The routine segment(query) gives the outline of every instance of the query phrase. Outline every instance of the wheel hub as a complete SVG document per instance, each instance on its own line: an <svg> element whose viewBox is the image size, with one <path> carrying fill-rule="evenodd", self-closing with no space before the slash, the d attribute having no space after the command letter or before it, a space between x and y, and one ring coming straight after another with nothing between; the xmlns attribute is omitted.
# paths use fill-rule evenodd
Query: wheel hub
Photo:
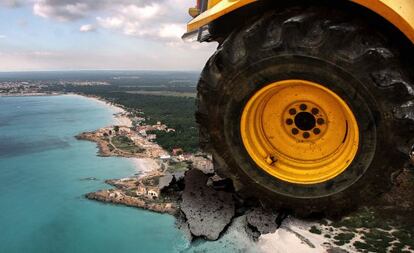
<svg viewBox="0 0 414 253"><path fill-rule="evenodd" d="M300 101L287 106L283 115L285 124L284 125L285 131L289 132L295 139L304 141L305 140L315 140L322 137L326 130L326 115L320 107L314 103L307 101Z"/></svg>
<svg viewBox="0 0 414 253"><path fill-rule="evenodd" d="M249 99L242 113L241 126L241 136L247 152L259 168L278 179L297 184L311 184L324 182L337 176L349 166L357 153L359 142L359 134L357 122L352 112L346 103L336 94L320 84L302 80L285 80L268 85L258 91Z"/></svg>

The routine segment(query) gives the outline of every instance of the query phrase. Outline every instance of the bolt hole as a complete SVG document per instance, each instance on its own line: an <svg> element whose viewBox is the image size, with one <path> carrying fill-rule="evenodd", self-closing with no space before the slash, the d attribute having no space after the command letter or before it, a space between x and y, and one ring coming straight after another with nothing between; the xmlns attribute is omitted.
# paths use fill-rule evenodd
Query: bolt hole
<svg viewBox="0 0 414 253"><path fill-rule="evenodd" d="M313 115L317 115L319 113L319 109L315 108L314 107L311 111Z"/></svg>
<svg viewBox="0 0 414 253"><path fill-rule="evenodd" d="M319 125L323 125L325 122L326 121L322 118L318 118L317 120L317 124Z"/></svg>
<svg viewBox="0 0 414 253"><path fill-rule="evenodd" d="M291 119L287 119L286 122L287 125L292 125L293 124L293 120Z"/></svg>

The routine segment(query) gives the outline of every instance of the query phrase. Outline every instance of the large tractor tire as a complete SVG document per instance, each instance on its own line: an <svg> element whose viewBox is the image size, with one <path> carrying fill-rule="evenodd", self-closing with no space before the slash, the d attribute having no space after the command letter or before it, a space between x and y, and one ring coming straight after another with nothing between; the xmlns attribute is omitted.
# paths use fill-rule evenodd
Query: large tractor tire
<svg viewBox="0 0 414 253"><path fill-rule="evenodd" d="M318 214L337 215L371 201L389 189L393 173L402 168L407 160L413 134L413 118L404 113L413 108L409 102L414 96L413 82L401 59L401 53L377 27L371 26L353 15L321 7L293 7L279 11L273 10L257 17L231 33L220 45L203 70L198 86L198 110L196 116L200 129L200 145L212 154L219 174L232 179L238 192L246 197L255 198L269 207L288 209L300 215Z"/></svg>

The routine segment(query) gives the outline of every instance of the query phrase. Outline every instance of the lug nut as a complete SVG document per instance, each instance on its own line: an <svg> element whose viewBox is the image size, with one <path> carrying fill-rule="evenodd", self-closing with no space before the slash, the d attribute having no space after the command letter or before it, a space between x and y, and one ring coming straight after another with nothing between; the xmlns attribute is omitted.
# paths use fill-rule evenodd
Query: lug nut
<svg viewBox="0 0 414 253"><path fill-rule="evenodd" d="M292 132L293 135L297 135L299 132L300 131L296 128L294 128L293 127Z"/></svg>
<svg viewBox="0 0 414 253"><path fill-rule="evenodd" d="M301 110L305 111L307 109L307 105L305 104L301 104L300 107Z"/></svg>
<svg viewBox="0 0 414 253"><path fill-rule="evenodd" d="M308 132L304 132L303 134L303 138L307 139L308 137L309 139L310 135Z"/></svg>
<svg viewBox="0 0 414 253"><path fill-rule="evenodd" d="M317 115L319 113L319 109L315 108L314 107L311 111L313 115Z"/></svg>
<svg viewBox="0 0 414 253"><path fill-rule="evenodd" d="M289 110L289 114L291 115L295 115L296 113L296 109L292 108Z"/></svg>
<svg viewBox="0 0 414 253"><path fill-rule="evenodd" d="M318 118L317 121L318 126L319 125L323 125L325 122L323 118Z"/></svg>
<svg viewBox="0 0 414 253"><path fill-rule="evenodd" d="M293 124L293 120L291 119L287 119L286 122L287 125L292 125Z"/></svg>
<svg viewBox="0 0 414 253"><path fill-rule="evenodd" d="M314 134L316 135L320 134L321 130L318 128L314 128L313 131Z"/></svg>

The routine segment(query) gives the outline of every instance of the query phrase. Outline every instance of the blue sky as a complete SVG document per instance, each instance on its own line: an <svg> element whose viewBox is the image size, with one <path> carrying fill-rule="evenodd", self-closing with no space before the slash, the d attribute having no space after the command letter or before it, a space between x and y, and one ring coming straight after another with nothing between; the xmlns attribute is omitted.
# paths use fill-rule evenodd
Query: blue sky
<svg viewBox="0 0 414 253"><path fill-rule="evenodd" d="M187 0L50 0L0 0L0 71L55 70L101 69L200 70L217 45L213 43L209 44L191 43L181 41L180 36L185 30L185 25L190 19L186 10L195 3Z"/></svg>

